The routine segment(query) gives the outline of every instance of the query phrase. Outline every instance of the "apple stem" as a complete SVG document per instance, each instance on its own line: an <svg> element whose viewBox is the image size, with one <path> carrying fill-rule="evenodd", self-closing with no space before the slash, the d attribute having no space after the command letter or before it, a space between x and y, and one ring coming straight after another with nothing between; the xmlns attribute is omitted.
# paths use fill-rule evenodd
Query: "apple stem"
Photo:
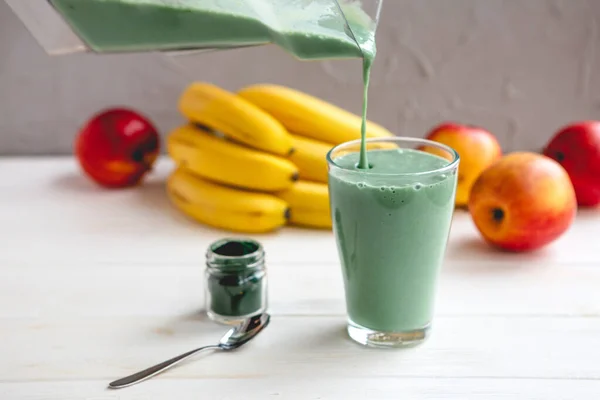
<svg viewBox="0 0 600 400"><path fill-rule="evenodd" d="M499 208L496 208L492 209L492 216L495 222L500 222L504 219L504 215L505 215L503 210Z"/></svg>
<svg viewBox="0 0 600 400"><path fill-rule="evenodd" d="M140 163L144 161L144 149L140 147L139 147L133 151L131 155L132 160L138 163Z"/></svg>

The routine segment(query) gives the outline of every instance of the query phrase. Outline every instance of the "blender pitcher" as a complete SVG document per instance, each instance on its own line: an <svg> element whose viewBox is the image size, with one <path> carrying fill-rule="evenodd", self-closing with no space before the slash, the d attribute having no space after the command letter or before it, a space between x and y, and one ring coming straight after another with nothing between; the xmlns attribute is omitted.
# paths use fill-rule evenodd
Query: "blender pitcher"
<svg viewBox="0 0 600 400"><path fill-rule="evenodd" d="M172 55L272 44L279 46L297 58L303 60L330 58L349 58L360 57L365 49L374 49L374 38L380 13L382 0L5 0L48 54L55 55L83 52L106 53L131 52L166 52Z"/></svg>

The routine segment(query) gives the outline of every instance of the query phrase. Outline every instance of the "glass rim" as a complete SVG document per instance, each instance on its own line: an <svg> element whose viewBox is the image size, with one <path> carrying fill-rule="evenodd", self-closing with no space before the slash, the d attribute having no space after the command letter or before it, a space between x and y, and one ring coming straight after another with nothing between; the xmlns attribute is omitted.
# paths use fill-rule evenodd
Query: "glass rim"
<svg viewBox="0 0 600 400"><path fill-rule="evenodd" d="M404 176L411 177L431 175L447 173L457 167L460 159L459 153L451 147L441 143L432 140L421 138L395 136L393 137L385 137L367 138L365 143L390 142L410 142L416 144L428 145L448 152L453 158L445 166L425 171L409 173L390 173L372 172L369 170L362 170L341 166L332 159L332 155L335 151L347 146L354 145L360 145L362 139L357 139L338 144L329 150L326 156L327 163L331 166L349 173L360 175L379 176L394 176L399 177Z"/></svg>

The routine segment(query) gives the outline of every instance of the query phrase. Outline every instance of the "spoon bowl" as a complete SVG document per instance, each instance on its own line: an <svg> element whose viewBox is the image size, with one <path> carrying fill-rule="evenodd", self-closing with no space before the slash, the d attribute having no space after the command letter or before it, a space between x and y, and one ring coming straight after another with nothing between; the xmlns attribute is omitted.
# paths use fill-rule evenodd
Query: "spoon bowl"
<svg viewBox="0 0 600 400"><path fill-rule="evenodd" d="M237 326L229 330L220 340L219 347L225 350L232 350L241 346L249 341L253 338L263 329L267 326L270 320L270 314L264 313L243 321Z"/></svg>
<svg viewBox="0 0 600 400"><path fill-rule="evenodd" d="M264 313L245 320L237 326L226 332L217 345L211 345L198 348L128 376L109 383L109 388L116 389L127 387L141 382L159 374L204 350L209 349L218 349L227 351L236 349L253 339L255 336L267 326L270 320L270 314Z"/></svg>

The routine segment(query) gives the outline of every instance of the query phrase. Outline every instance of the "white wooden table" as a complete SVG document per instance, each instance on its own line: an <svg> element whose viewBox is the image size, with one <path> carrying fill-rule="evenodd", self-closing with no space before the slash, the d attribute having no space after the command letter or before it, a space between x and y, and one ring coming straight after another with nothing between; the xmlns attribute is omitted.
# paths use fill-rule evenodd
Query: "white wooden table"
<svg viewBox="0 0 600 400"><path fill-rule="evenodd" d="M580 211L572 230L545 250L525 255L498 253L482 243L466 212L457 212L442 275L432 337L420 347L396 351L363 348L346 338L341 275L332 233L288 228L272 235L255 236L267 247L272 324L251 343L233 353L209 353L141 385L116 391L105 389L108 382L200 345L216 343L225 329L203 317L203 257L208 242L228 234L192 223L170 207L162 185L172 165L163 160L147 184L135 190L103 191L81 176L72 158L0 159L0 399L54 400L241 399L521 399L598 399L600 395L600 210Z"/></svg>

